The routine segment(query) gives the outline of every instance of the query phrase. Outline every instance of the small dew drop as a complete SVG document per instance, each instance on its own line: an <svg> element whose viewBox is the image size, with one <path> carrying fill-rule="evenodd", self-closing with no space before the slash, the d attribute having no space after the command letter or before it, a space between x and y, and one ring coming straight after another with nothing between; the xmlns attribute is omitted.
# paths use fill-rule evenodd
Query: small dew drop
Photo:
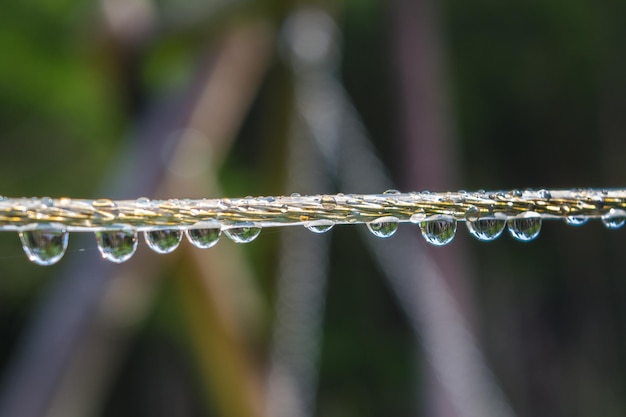
<svg viewBox="0 0 626 417"><path fill-rule="evenodd" d="M331 196L323 196L321 200L322 206L325 210L330 210L334 209L337 205L335 198Z"/></svg>
<svg viewBox="0 0 626 417"><path fill-rule="evenodd" d="M438 246L446 245L452 241L456 232L457 223L455 219L450 217L443 217L433 220L424 221L420 223L420 227L423 237L429 243Z"/></svg>
<svg viewBox="0 0 626 417"><path fill-rule="evenodd" d="M144 232L144 237L149 247L154 251L161 254L166 254L174 251L179 245L182 239L182 231L173 229L158 229Z"/></svg>
<svg viewBox="0 0 626 417"><path fill-rule="evenodd" d="M507 224L508 230L512 237L519 241L526 242L535 239L540 233L542 222L541 218L537 216L528 216L508 220Z"/></svg>
<svg viewBox="0 0 626 417"><path fill-rule="evenodd" d="M334 222L327 220L319 220L321 221L310 222L305 224L304 226L309 230L315 233L324 233L329 231L333 228L334 224Z"/></svg>
<svg viewBox="0 0 626 417"><path fill-rule="evenodd" d="M29 260L36 264L45 266L53 264L57 262L64 256L68 243L68 234L65 230L43 229L19 232L19 237L21 241L23 249Z"/></svg>
<svg viewBox="0 0 626 417"><path fill-rule="evenodd" d="M138 197L136 201L136 205L139 207L144 208L148 207L150 204L150 199L146 197Z"/></svg>
<svg viewBox="0 0 626 417"><path fill-rule="evenodd" d="M101 199L93 200L92 205L93 207L98 209L103 208L112 208L116 207L116 206L115 202L109 199L103 199L105 198Z"/></svg>
<svg viewBox="0 0 626 417"><path fill-rule="evenodd" d="M425 217L426 217L425 213L423 209L420 209L414 213L409 219L411 223L417 224L423 221L424 221Z"/></svg>
<svg viewBox="0 0 626 417"><path fill-rule="evenodd" d="M473 221L477 220L480 216L480 210L475 206L472 206L468 207L465 213L465 219L470 222Z"/></svg>
<svg viewBox="0 0 626 417"><path fill-rule="evenodd" d="M221 229L218 225L217 227L206 228L190 229L186 230L185 234L189 242L198 248L203 249L207 249L215 245L219 240L221 233Z"/></svg>
<svg viewBox="0 0 626 417"><path fill-rule="evenodd" d="M54 206L54 202L52 198L48 197L44 197L41 200L42 207L49 208Z"/></svg>
<svg viewBox="0 0 626 417"><path fill-rule="evenodd" d="M392 216L388 216L379 218L367 224L367 226L370 231L374 236L382 238L388 238L395 234L398 229L399 223L398 218Z"/></svg>
<svg viewBox="0 0 626 417"><path fill-rule="evenodd" d="M384 190L383 194L388 195L394 195L401 194L401 192L399 190L395 189L389 189L385 191Z"/></svg>
<svg viewBox="0 0 626 417"><path fill-rule="evenodd" d="M237 243L247 243L252 241L257 238L261 231L261 227L254 225L254 223L243 223L231 228L224 230L224 233L233 241Z"/></svg>
<svg viewBox="0 0 626 417"><path fill-rule="evenodd" d="M293 194L292 192L290 196L293 197L298 198L296 197L301 197L301 194L300 193L294 192Z"/></svg>
<svg viewBox="0 0 626 417"><path fill-rule="evenodd" d="M588 222L588 217L580 216L568 216L564 219L568 225L575 226L579 226L583 225Z"/></svg>
<svg viewBox="0 0 626 417"><path fill-rule="evenodd" d="M515 197L519 198L523 196L523 192L521 190L517 189L516 189L512 191L512 195Z"/></svg>
<svg viewBox="0 0 626 417"><path fill-rule="evenodd" d="M502 233L506 224L505 220L492 217L487 217L471 221L467 221L466 225L470 234L477 239L483 241L492 241L499 237Z"/></svg>
<svg viewBox="0 0 626 417"><path fill-rule="evenodd" d="M111 230L96 232L95 235L98 248L103 258L114 263L121 263L126 261L132 257L137 248L137 233L131 229L121 229L119 230Z"/></svg>
<svg viewBox="0 0 626 417"><path fill-rule="evenodd" d="M99 199L92 202L92 207L96 210L95 215L96 217L107 218L112 218L118 215L118 209L116 203L109 199Z"/></svg>
<svg viewBox="0 0 626 417"><path fill-rule="evenodd" d="M626 222L626 214L621 210L612 209L601 218L602 222L606 228L611 230L616 229L623 227Z"/></svg>
<svg viewBox="0 0 626 417"><path fill-rule="evenodd" d="M546 200L551 198L552 197L550 192L549 191L545 189L542 189L538 191L539 197Z"/></svg>

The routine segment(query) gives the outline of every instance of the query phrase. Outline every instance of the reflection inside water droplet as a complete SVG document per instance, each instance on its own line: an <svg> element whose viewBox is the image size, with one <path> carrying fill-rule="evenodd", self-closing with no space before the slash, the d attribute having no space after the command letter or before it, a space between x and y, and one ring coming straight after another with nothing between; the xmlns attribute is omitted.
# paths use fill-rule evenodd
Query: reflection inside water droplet
<svg viewBox="0 0 626 417"><path fill-rule="evenodd" d="M564 219L568 225L575 226L579 226L583 225L588 222L589 218L588 217L580 216L568 216Z"/></svg>
<svg viewBox="0 0 626 417"><path fill-rule="evenodd" d="M334 224L334 222L327 220L318 220L320 221L309 222L304 225L307 229L315 233L324 233L329 231L333 228Z"/></svg>
<svg viewBox="0 0 626 417"><path fill-rule="evenodd" d="M602 222L607 229L617 229L623 227L626 222L626 212L620 210L612 209L601 218Z"/></svg>
<svg viewBox="0 0 626 417"><path fill-rule="evenodd" d="M424 239L429 243L438 246L446 245L453 240L456 232L457 223L455 219L451 217L442 217L440 218L421 222L419 225Z"/></svg>
<svg viewBox="0 0 626 417"><path fill-rule="evenodd" d="M244 223L228 229L225 229L224 232L231 240L237 243L247 243L252 241L257 238L261 231L261 227L257 226L253 223Z"/></svg>
<svg viewBox="0 0 626 417"><path fill-rule="evenodd" d="M481 218L473 221L467 221L466 225L470 234L477 239L483 241L490 241L494 240L500 236L505 228L506 222L504 219L499 219L492 217L485 218Z"/></svg>
<svg viewBox="0 0 626 417"><path fill-rule="evenodd" d="M540 217L536 215L530 216L511 219L507 221L508 232L517 240L525 242L535 239L539 234L541 229L542 221Z"/></svg>
<svg viewBox="0 0 626 417"><path fill-rule="evenodd" d="M382 238L387 238L392 236L398 230L399 222L398 218L391 216L379 218L367 224L368 229L374 236Z"/></svg>
<svg viewBox="0 0 626 417"><path fill-rule="evenodd" d="M118 230L114 230L100 231L95 233L98 248L103 258L114 263L121 263L126 261L132 257L137 248L137 235L135 231L131 229L122 229Z"/></svg>
<svg viewBox="0 0 626 417"><path fill-rule="evenodd" d="M206 249L211 247L215 245L219 240L221 234L221 230L220 226L216 226L218 227L205 228L189 229L185 231L188 241L198 248L202 249Z"/></svg>
<svg viewBox="0 0 626 417"><path fill-rule="evenodd" d="M64 256L68 243L68 234L65 230L45 229L38 229L36 230L19 232L19 237L21 241L23 249L29 260L39 265L51 265L57 262Z"/></svg>
<svg viewBox="0 0 626 417"><path fill-rule="evenodd" d="M144 237L149 247L154 251L161 254L164 254L172 252L178 247L182 239L182 231L173 229L158 229L156 230L148 231L144 232Z"/></svg>

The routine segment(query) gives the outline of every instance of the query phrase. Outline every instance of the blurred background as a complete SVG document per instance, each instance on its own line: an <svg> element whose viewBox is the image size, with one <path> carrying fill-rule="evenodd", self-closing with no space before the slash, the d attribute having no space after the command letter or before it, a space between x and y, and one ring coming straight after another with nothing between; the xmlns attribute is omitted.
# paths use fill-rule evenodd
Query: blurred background
<svg viewBox="0 0 626 417"><path fill-rule="evenodd" d="M0 194L14 197L165 198L334 193L401 191L625 186L626 72L626 2L580 0L498 1L422 0L265 1L185 0L36 0L0 5ZM539 239L523 244L504 235L492 243L475 242L460 223L455 241L444 247L427 247L415 225L404 224L391 239L374 239L360 226L338 226L323 236L304 230L265 229L254 243L238 245L223 237L215 247L202 251L185 242L171 255L152 254L142 240L137 254L122 266L101 260L93 236L73 233L65 259L50 268L29 263L14 233L0 233L0 413L1 417L158 416L620 416L626 414L626 280L621 252L626 235L593 221L576 228L560 222L545 222Z"/></svg>

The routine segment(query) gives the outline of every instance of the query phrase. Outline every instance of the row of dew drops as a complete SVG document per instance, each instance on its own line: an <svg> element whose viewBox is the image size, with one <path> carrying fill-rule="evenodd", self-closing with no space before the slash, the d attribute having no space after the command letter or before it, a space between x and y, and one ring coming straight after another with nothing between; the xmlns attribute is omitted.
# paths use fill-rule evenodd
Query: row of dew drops
<svg viewBox="0 0 626 417"><path fill-rule="evenodd" d="M531 241L539 235L542 223L541 217L535 213L527 213L522 217L507 219L492 217L479 217L479 211L475 206L466 211L466 225L470 234L480 241L492 241L499 237L506 227L512 237L523 242ZM51 265L59 261L65 254L68 244L69 233L63 230L42 227L38 229L18 232L25 253L29 260L39 265ZM210 226L185 230L173 229L156 229L143 232L146 243L155 252L162 254L173 252L181 243L183 233L196 248L206 249L215 245L221 237L222 227L217 223ZM136 230L129 228L94 232L98 248L104 259L116 263L122 263L131 258L137 249L138 239ZM422 235L427 242L433 245L442 246L451 242L456 234L457 220L450 216L443 215L433 218L425 219L423 213L418 213L410 218L411 222L419 225ZM262 227L254 223L242 223L223 229L224 234L236 243L246 243L258 238ZM375 237L388 238L395 234L398 229L400 221L397 217L385 216L372 221L365 225ZM618 229L626 223L626 214L612 210L600 219L608 229ZM334 225L333 221L321 220L305 224L306 228L316 233L323 233L332 229ZM566 217L566 223L579 227L588 221L588 217Z"/></svg>

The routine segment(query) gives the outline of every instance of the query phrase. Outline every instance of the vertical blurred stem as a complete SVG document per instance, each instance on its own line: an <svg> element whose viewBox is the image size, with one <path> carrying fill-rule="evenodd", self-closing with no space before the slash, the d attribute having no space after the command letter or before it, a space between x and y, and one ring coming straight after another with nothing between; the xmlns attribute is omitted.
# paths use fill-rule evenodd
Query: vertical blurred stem
<svg viewBox="0 0 626 417"><path fill-rule="evenodd" d="M459 169L452 139L452 118L448 107L441 33L439 25L440 18L437 0L395 0L392 4L394 58L398 77L397 93L400 104L399 121L401 133L399 151L403 159L401 163L403 185L411 189L448 189L457 184ZM471 315L469 292L467 288L467 267L463 254L463 247L457 243L442 252L429 249L429 254L435 261L459 306L461 313L466 317ZM427 401L428 414L434 416L455 415L449 395L431 371L427 376L428 394L424 396Z"/></svg>
<svg viewBox="0 0 626 417"><path fill-rule="evenodd" d="M192 342L202 374L206 379L212 393L218 415L232 417L253 417L262 415L259 386L254 375L249 372L252 368L248 362L248 358L241 342L228 325L222 319L216 307L218 294L211 292L202 279L202 274L192 268L193 262L183 262L176 278L177 287L181 295L183 311L187 319L187 324Z"/></svg>

